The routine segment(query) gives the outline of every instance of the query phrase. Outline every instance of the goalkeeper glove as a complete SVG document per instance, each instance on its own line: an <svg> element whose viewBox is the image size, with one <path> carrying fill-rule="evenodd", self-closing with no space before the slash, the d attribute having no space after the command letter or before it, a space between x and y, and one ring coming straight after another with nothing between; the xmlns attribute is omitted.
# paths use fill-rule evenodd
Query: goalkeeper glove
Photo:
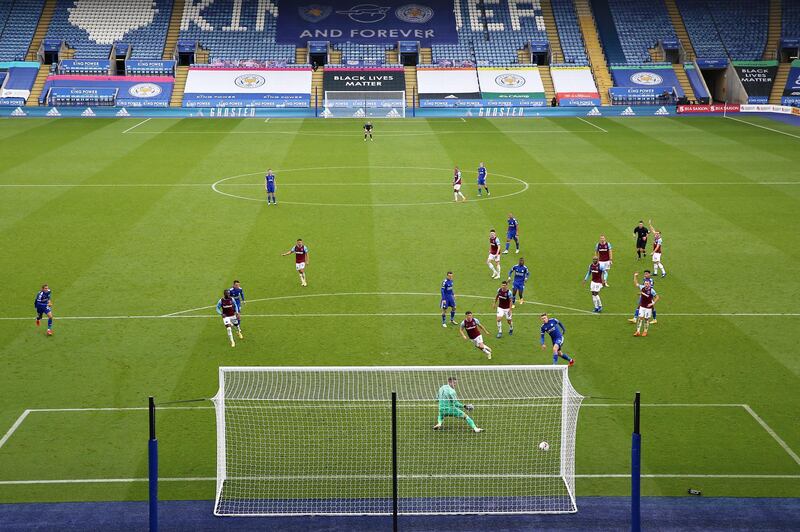
<svg viewBox="0 0 800 532"><path fill-rule="evenodd" d="M475 407L471 404L467 404L466 403L465 408L468 411L472 411L474 408Z"/></svg>

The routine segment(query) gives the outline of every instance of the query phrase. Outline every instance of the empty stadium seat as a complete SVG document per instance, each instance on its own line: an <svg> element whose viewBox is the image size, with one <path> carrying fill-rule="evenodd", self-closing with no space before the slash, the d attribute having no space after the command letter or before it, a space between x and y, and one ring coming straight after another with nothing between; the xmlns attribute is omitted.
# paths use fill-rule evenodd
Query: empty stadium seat
<svg viewBox="0 0 800 532"><path fill-rule="evenodd" d="M628 63L646 62L651 60L648 49L654 47L659 40L666 39L677 39L663 0L609 0L609 5L625 58Z"/></svg>
<svg viewBox="0 0 800 532"><path fill-rule="evenodd" d="M552 9L561 43L565 63L583 65L588 64L583 37L572 0L551 0Z"/></svg>
<svg viewBox="0 0 800 532"><path fill-rule="evenodd" d="M800 1L796 0L784 0L782 3L782 37L787 38L796 38L800 37Z"/></svg>
<svg viewBox="0 0 800 532"><path fill-rule="evenodd" d="M22 1L0 0L0 61L24 60L40 18L42 11L44 0L30 0Z"/></svg>
<svg viewBox="0 0 800 532"><path fill-rule="evenodd" d="M769 0L676 0L697 56L702 58L729 57L735 60L760 60L766 45L768 29Z"/></svg>

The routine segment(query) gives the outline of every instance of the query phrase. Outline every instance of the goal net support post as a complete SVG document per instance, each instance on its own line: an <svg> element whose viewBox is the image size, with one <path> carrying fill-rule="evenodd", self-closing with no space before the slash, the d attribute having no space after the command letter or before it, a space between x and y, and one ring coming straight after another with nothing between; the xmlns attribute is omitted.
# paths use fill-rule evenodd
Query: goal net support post
<svg viewBox="0 0 800 532"><path fill-rule="evenodd" d="M323 109L321 116L326 118L405 118L406 106L405 91L325 91L324 96Z"/></svg>
<svg viewBox="0 0 800 532"><path fill-rule="evenodd" d="M566 366L463 366L455 367L220 367L218 392L214 399L217 428L217 475L214 514L232 516L343 515L392 515L397 503L397 514L501 514L568 513L577 511L575 500L575 439L578 414L583 397L571 386ZM437 401L438 390L453 381L458 403ZM442 419L440 431L433 428Z"/></svg>

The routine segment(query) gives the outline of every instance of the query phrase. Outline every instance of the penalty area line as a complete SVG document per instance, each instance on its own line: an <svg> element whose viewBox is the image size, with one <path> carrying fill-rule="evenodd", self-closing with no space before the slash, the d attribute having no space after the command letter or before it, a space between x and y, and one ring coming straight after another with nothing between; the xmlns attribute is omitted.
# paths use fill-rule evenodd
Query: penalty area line
<svg viewBox="0 0 800 532"><path fill-rule="evenodd" d="M2 448L28 416L30 414L31 410L26 409L17 419L11 427L0 440L0 448Z"/></svg>
<svg viewBox="0 0 800 532"><path fill-rule="evenodd" d="M122 134L125 134L131 131L139 126L144 124L151 120L153 118L147 118L142 121L131 127L122 132Z"/></svg>
<svg viewBox="0 0 800 532"><path fill-rule="evenodd" d="M609 132L605 129L583 118L579 116L575 118L577 118L581 121L596 128L605 133Z"/></svg>
<svg viewBox="0 0 800 532"><path fill-rule="evenodd" d="M800 136L790 133L772 128L743 120L726 115L724 118L759 128L791 137L798 139L800 139Z"/></svg>
<svg viewBox="0 0 800 532"><path fill-rule="evenodd" d="M754 419L784 450L799 466L800 464L800 458L778 434L747 404L743 404L742 406Z"/></svg>

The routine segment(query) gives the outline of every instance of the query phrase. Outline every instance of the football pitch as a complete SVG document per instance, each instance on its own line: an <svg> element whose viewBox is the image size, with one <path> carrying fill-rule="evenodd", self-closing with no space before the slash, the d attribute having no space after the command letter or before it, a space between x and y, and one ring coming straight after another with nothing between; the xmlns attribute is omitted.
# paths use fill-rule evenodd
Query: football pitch
<svg viewBox="0 0 800 532"><path fill-rule="evenodd" d="M0 232L3 308L0 312L0 501L9 502L144 500L147 496L147 396L161 403L214 396L220 366L301 366L550 364L550 352L539 349L539 313L548 312L566 325L565 351L577 359L569 378L585 399L577 430L576 489L578 496L628 494L633 392L642 391L643 496L681 496L691 487L717 497L800 497L800 311L797 266L800 260L800 129L764 118L656 118L419 119L375 122L375 142L363 142L361 123L353 120L0 119ZM165 405L159 409L160 496L165 499L213 499L216 441L210 402ZM521 254L502 255L503 274L522 256L532 271L524 303L514 311L514 335L497 338L492 302L498 286L486 265L489 229L504 237L509 212L520 222ZM666 278L656 278L658 320L646 338L634 337L630 319L638 298L632 273L651 268L650 257L637 262L633 229L641 218L663 232ZM491 361L439 320L439 288L448 270L453 270L459 320L471 309L490 331ZM582 281L601 233L613 244L614 260L599 316ZM247 301L242 317L243 339L232 349L213 306L234 278L241 281ZM43 282L53 289L54 337L35 325L33 299ZM292 257L281 256L299 237L309 246L308 287L300 287ZM450 183L454 164L463 168L467 202L454 203ZM266 205L262 176L268 167L276 172L278 206ZM487 163L491 196L478 197L474 176L479 162ZM502 439L503 429L485 412L485 434L464 436ZM491 465L465 458L458 473L491 473ZM433 425L437 406L432 402L429 416L419 415L420 424Z"/></svg>

